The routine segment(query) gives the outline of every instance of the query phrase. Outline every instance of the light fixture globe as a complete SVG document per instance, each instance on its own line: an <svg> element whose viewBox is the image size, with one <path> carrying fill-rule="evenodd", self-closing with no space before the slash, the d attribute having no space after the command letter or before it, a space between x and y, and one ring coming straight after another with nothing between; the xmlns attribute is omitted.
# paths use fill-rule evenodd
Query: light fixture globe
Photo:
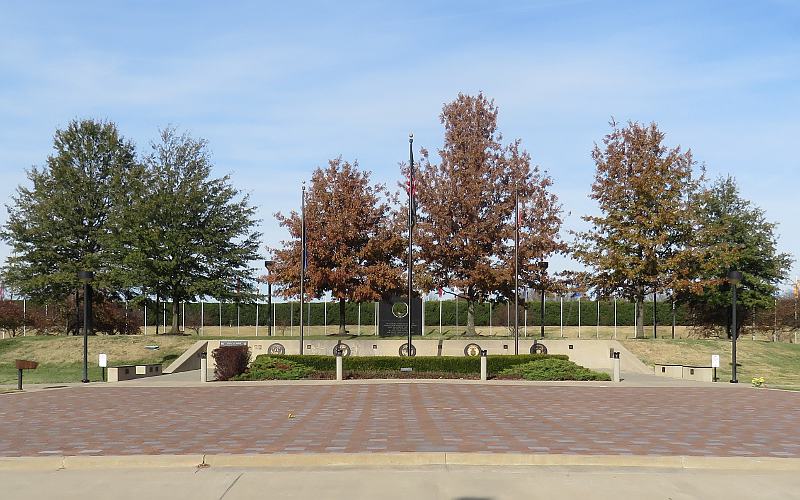
<svg viewBox="0 0 800 500"><path fill-rule="evenodd" d="M85 283L89 283L93 281L94 277L94 273L91 271L78 271L77 274L77 278L84 282Z"/></svg>
<svg viewBox="0 0 800 500"><path fill-rule="evenodd" d="M736 270L730 270L727 275L727 278L729 282L730 283L734 286L738 285L741 281L743 277L742 273Z"/></svg>

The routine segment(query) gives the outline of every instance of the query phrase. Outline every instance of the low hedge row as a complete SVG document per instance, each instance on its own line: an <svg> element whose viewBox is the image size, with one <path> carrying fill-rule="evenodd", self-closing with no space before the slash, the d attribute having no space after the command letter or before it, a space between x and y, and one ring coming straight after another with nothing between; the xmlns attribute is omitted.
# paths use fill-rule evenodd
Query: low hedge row
<svg viewBox="0 0 800 500"><path fill-rule="evenodd" d="M343 366L344 370L361 371L398 371L402 368L409 367L418 372L445 372L457 374L472 374L480 371L480 357L430 356L407 357L389 356L370 356L356 357L344 357ZM335 357L319 355L284 355L278 356L258 355L249 368L253 371L261 369L262 365L271 364L273 359L283 359L304 365L318 371L335 371ZM543 359L554 359L569 360L567 355L528 354L526 355L503 355L487 356L487 368L489 372L496 373L517 365Z"/></svg>
<svg viewBox="0 0 800 500"><path fill-rule="evenodd" d="M305 378L315 373L317 370L301 363L279 357L270 357L262 355L258 357L244 373L239 374L234 380L295 380Z"/></svg>
<svg viewBox="0 0 800 500"><path fill-rule="evenodd" d="M507 368L499 373L500 376L520 377L526 380L545 381L563 381L567 380L588 381L607 381L612 380L608 374L594 371L576 364L572 361L560 359L544 359L534 362L530 362L517 365Z"/></svg>
<svg viewBox="0 0 800 500"><path fill-rule="evenodd" d="M345 379L416 378L477 379L479 368L479 358L465 357L421 357L409 358L387 357L347 357L343 367ZM496 356L488 358L491 377L504 379L549 380L611 380L607 374L593 371L576 364L563 355ZM257 357L247 371L235 380L294 380L306 378L323 379L333 378L335 367L335 358L330 356L274 356L262 355ZM401 367L412 367L414 372L400 372Z"/></svg>

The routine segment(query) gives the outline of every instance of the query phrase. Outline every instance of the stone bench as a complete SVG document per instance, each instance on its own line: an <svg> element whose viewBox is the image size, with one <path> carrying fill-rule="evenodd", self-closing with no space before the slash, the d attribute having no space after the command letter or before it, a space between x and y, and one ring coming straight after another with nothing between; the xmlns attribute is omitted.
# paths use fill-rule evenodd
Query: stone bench
<svg viewBox="0 0 800 500"><path fill-rule="evenodd" d="M115 382L162 375L162 364L148 364L146 365L125 365L110 367L108 369L108 382Z"/></svg>

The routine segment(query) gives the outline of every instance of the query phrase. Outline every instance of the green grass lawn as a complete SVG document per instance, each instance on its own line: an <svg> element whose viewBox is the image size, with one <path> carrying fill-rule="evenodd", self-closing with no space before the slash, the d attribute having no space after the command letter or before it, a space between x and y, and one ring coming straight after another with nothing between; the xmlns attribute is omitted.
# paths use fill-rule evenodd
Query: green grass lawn
<svg viewBox="0 0 800 500"><path fill-rule="evenodd" d="M771 342L759 340L754 341L747 337L741 337L737 342L737 377L740 383L749 383L753 377L765 377L767 387L800 389L800 345L780 342ZM636 340L628 339L621 342L643 362L650 365L657 363L711 366L711 354L720 354L720 367L717 375L723 382L731 379L731 341L722 339L682 339L678 340L664 339L648 339Z"/></svg>
<svg viewBox="0 0 800 500"><path fill-rule="evenodd" d="M83 338L62 336L28 336L0 340L0 385L16 385L17 373L14 363L17 359L36 360L39 364L38 369L25 371L23 377L24 383L52 383L77 382L82 380ZM175 359L198 339L194 337L170 336L100 336L89 336L88 343L88 357L89 379L93 381L101 381L101 370L98 365L98 355L105 352L108 356L110 366L119 365L155 363L168 363ZM145 345L159 345L159 350L147 350Z"/></svg>
<svg viewBox="0 0 800 500"><path fill-rule="evenodd" d="M30 359L40 363L39 369L24 372L24 383L52 383L79 382L82 377L82 337L50 336L27 336L0 340L0 385L11 386L16 385L17 373L13 362L17 359ZM216 335L198 337L193 335L181 336L162 335L132 336L99 336L89 337L89 374L91 380L100 380L101 372L97 365L99 353L107 353L110 365L161 363L166 366L196 341L218 339ZM738 344L739 381L748 384L753 377L764 376L767 386L800 389L800 344L775 343L741 337ZM730 380L730 341L714 339L703 340L691 339L660 339L621 340L634 354L647 364L668 363L709 366L711 354L720 354L722 361L719 376L721 380ZM298 336L274 336L276 340L296 340ZM308 335L309 339L337 338L323 335ZM154 351L144 348L152 343L160 346ZM265 338L244 335L238 338Z"/></svg>
<svg viewBox="0 0 800 500"><path fill-rule="evenodd" d="M37 361L40 366L34 370L26 370L23 377L24 383L53 383L76 382L82 381L83 338L68 336L43 336L29 335L22 337L8 338L0 340L0 385L11 386L17 384L17 371L13 361L20 359ZM89 377L90 381L100 381L102 372L98 365L98 354L107 353L109 366L162 363L165 367L198 340L217 340L221 337L214 335L200 336L192 335L158 335L114 336L99 335L88 337L88 355ZM242 339L264 339L264 335L243 335L235 337ZM297 340L298 336L273 336L275 340ZM322 335L308 335L307 339L324 339L333 337ZM159 345L159 350L145 349L146 345ZM343 338L357 338L357 336L349 336Z"/></svg>

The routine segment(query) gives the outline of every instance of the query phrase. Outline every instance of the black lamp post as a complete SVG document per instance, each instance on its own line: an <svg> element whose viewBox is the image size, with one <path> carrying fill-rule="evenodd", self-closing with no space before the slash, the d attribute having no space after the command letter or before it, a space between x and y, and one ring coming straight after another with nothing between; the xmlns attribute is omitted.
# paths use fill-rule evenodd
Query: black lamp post
<svg viewBox="0 0 800 500"><path fill-rule="evenodd" d="M268 336L272 336L273 315L272 311L271 282L270 269L274 262L273 260L265 260L264 264L267 271L268 297Z"/></svg>
<svg viewBox="0 0 800 500"><path fill-rule="evenodd" d="M728 280L732 287L732 328L731 332L732 338L732 377L729 383L738 383L737 374L736 347L737 343L737 324L736 313L737 291L737 285L742 281L742 273L735 270L730 270L727 276Z"/></svg>
<svg viewBox="0 0 800 500"><path fill-rule="evenodd" d="M544 333L545 327L544 328L545 314L545 283L546 271L549 265L547 261L540 261L538 265L541 271L541 297L540 320L540 336L543 340L545 335Z"/></svg>
<svg viewBox="0 0 800 500"><path fill-rule="evenodd" d="M78 271L77 276L84 284L84 314L83 337L83 376L82 383L89 383L88 372L88 334L91 327L92 319L92 292L91 283L95 277L93 271Z"/></svg>

